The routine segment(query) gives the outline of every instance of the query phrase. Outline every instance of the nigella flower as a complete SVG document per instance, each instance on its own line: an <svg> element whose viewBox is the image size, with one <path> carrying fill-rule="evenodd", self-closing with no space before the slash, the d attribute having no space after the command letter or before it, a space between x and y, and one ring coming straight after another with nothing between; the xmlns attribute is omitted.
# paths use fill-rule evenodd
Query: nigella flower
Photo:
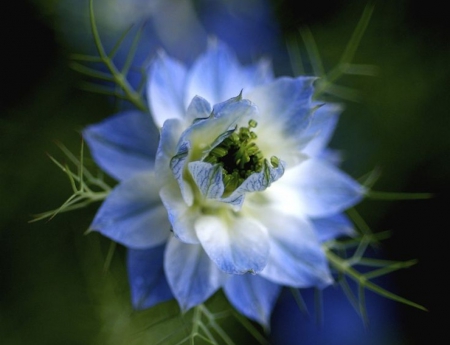
<svg viewBox="0 0 450 345"><path fill-rule="evenodd" d="M231 304L244 315L268 326L271 312L282 286L297 287L325 287L333 282L321 243L338 236L352 233L352 226L342 211L360 201L365 189L328 160L326 148L341 110L338 105L312 101L315 77L273 78L267 60L248 67L241 66L232 53L220 43L214 43L189 69L161 52L150 67L147 95L152 115L132 111L119 114L83 131L97 164L120 182L103 203L90 227L128 247L128 266L133 304L137 308L145 308L174 297L184 311L203 302L221 287Z"/></svg>

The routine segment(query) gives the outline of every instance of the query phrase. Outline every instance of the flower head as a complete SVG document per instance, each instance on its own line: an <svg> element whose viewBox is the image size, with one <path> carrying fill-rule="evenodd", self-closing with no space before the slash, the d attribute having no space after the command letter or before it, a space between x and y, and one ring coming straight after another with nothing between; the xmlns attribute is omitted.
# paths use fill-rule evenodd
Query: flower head
<svg viewBox="0 0 450 345"><path fill-rule="evenodd" d="M222 287L230 302L243 314L263 324L268 324L271 311L282 286L323 288L333 282L321 242L352 232L350 223L342 212L361 200L364 188L326 159L326 146L334 129L341 108L335 104L320 103L312 100L315 77L273 78L267 60L248 67L241 66L228 48L216 42L189 69L161 52L154 60L149 71L148 99L153 119L147 114L136 112L121 113L110 119L86 129L84 135L98 164L120 182L107 198L96 215L91 228L130 248L128 262L133 302L136 307L144 308L175 296L182 310L186 310L204 301Z"/></svg>

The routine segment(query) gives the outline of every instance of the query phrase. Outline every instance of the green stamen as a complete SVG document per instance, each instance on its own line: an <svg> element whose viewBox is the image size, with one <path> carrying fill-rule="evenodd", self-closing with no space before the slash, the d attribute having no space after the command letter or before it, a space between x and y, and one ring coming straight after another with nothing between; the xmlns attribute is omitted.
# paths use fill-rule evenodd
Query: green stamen
<svg viewBox="0 0 450 345"><path fill-rule="evenodd" d="M223 169L223 180L225 188L224 194L230 194L252 174L256 172L261 172L264 162L264 158L260 150L254 141L258 136L251 130L257 127L257 122L254 120L250 120L247 127L242 127L233 133L212 150L209 153L203 160L212 164L220 164ZM272 166L276 167L280 164L278 158L272 157L270 161Z"/></svg>

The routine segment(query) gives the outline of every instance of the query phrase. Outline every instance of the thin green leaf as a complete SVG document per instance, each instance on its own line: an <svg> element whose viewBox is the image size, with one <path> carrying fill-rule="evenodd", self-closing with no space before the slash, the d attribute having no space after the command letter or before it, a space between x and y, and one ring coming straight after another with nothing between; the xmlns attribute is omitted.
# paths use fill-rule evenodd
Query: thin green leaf
<svg viewBox="0 0 450 345"><path fill-rule="evenodd" d="M365 196L370 199L375 200L412 200L429 199L435 196L431 193L411 193L391 192L387 192L375 191L368 189L365 195Z"/></svg>
<svg viewBox="0 0 450 345"><path fill-rule="evenodd" d="M313 36L311 32L308 27L304 27L299 31L302 38L309 57L309 60L312 66L314 75L321 77L325 77L326 75L325 70L322 63L318 49Z"/></svg>
<svg viewBox="0 0 450 345"><path fill-rule="evenodd" d="M123 42L128 34L129 34L134 25L132 24L124 31L117 41L108 55L108 58L112 60L114 58Z"/></svg>
<svg viewBox="0 0 450 345"><path fill-rule="evenodd" d="M359 285L361 285L370 290L382 296L393 300L416 308L422 310L426 311L426 308L416 303L399 296L388 291L368 280L365 276L354 269L347 264L346 260L339 257L331 251L327 251L326 254L329 261L332 266L337 270L345 273L349 277L355 281Z"/></svg>
<svg viewBox="0 0 450 345"><path fill-rule="evenodd" d="M95 69L87 67L77 62L71 62L69 65L72 69L79 73L83 74L87 76L101 80L112 82L114 81L114 79L111 75L107 73L101 72Z"/></svg>
<svg viewBox="0 0 450 345"><path fill-rule="evenodd" d="M365 8L361 17L352 35L340 60L340 64L348 64L352 62L357 49L364 34L367 28L374 10L374 5L370 2Z"/></svg>
<svg viewBox="0 0 450 345"><path fill-rule="evenodd" d="M309 312L302 296L301 295L301 294L297 288L290 288L290 291L300 311L308 315L309 315Z"/></svg>
<svg viewBox="0 0 450 345"><path fill-rule="evenodd" d="M298 76L305 75L305 70L302 59L301 54L298 43L296 37L295 37L290 40L287 41L286 45L289 57L291 68L293 72L294 76Z"/></svg>
<svg viewBox="0 0 450 345"><path fill-rule="evenodd" d="M322 91L322 93L326 93L345 100L356 102L360 102L362 98L361 93L357 90L344 86L331 83L326 79L318 84L318 92Z"/></svg>
<svg viewBox="0 0 450 345"><path fill-rule="evenodd" d="M365 288L361 283L358 288L358 299L359 303L358 307L362 320L367 327L368 321L366 306L365 293Z"/></svg>
<svg viewBox="0 0 450 345"><path fill-rule="evenodd" d="M315 308L316 324L318 325L322 325L323 323L323 297L322 290L315 288L314 291L314 304Z"/></svg>
<svg viewBox="0 0 450 345"><path fill-rule="evenodd" d="M367 224L364 220L359 214L356 210L355 208L352 208L347 210L347 212L350 217L355 224L358 230L360 230L362 234L367 235L372 235L373 233L369 226Z"/></svg>
<svg viewBox="0 0 450 345"><path fill-rule="evenodd" d="M108 271L110 267L115 250L117 246L117 244L115 241L111 241L110 244L108 251L103 268L103 272L105 275Z"/></svg>
<svg viewBox="0 0 450 345"><path fill-rule="evenodd" d="M402 269L408 268L416 264L418 260L408 260L410 261L402 262L397 262L392 264L370 272L369 273L365 273L364 276L367 279L372 279L381 276L383 276L389 273Z"/></svg>
<svg viewBox="0 0 450 345"><path fill-rule="evenodd" d="M375 76L379 74L379 70L380 70L377 66L365 64L354 64L347 63L339 65L341 70L343 74L355 75L364 76Z"/></svg>
<svg viewBox="0 0 450 345"><path fill-rule="evenodd" d="M253 325L250 321L239 313L235 311L233 313L234 317L238 320L243 327L246 328L249 333L262 345L270 345L270 344Z"/></svg>
<svg viewBox="0 0 450 345"><path fill-rule="evenodd" d="M75 60L87 62L91 62L98 63L103 61L101 57L97 56L93 56L80 54L72 54L71 56L70 54L70 59Z"/></svg>
<svg viewBox="0 0 450 345"><path fill-rule="evenodd" d="M367 174L359 178L358 181L368 190L372 188L375 183L377 182L381 175L381 168L377 167L376 167L374 169Z"/></svg>
<svg viewBox="0 0 450 345"><path fill-rule="evenodd" d="M339 281L339 284L347 298L351 305L357 313L360 316L359 303L357 298L354 294L351 288L344 275Z"/></svg>
<svg viewBox="0 0 450 345"><path fill-rule="evenodd" d="M141 25L138 30L137 34L134 37L125 62L123 67L122 68L121 73L126 76L131 66L136 52L138 47L138 44L140 40L142 33L143 29L143 25Z"/></svg>

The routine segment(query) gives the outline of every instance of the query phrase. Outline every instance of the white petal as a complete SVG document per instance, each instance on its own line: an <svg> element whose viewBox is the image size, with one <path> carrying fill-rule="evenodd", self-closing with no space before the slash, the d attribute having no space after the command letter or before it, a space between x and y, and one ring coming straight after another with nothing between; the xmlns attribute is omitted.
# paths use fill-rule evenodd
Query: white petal
<svg viewBox="0 0 450 345"><path fill-rule="evenodd" d="M212 104L217 104L235 96L246 86L241 82L242 76L239 64L233 53L221 43L210 44L208 51L197 59L189 73L188 77L187 90L185 101L186 104L196 95L203 97Z"/></svg>
<svg viewBox="0 0 450 345"><path fill-rule="evenodd" d="M338 214L330 217L322 218L312 219L312 222L318 236L319 241L323 242L334 239L341 236L354 236L357 234L350 220L343 214Z"/></svg>
<svg viewBox="0 0 450 345"><path fill-rule="evenodd" d="M224 284L228 276L217 268L217 267L208 257L200 245L190 244L186 244L175 238L171 238L168 243L165 254L164 261L164 268L169 285L182 310L185 311L203 302L208 298Z"/></svg>
<svg viewBox="0 0 450 345"><path fill-rule="evenodd" d="M329 271L327 259L315 234L312 226L308 221L274 212L269 210L261 209L261 219L268 228L270 245L270 253L267 265L261 273L262 276L276 283L293 287L323 287L331 283L332 279Z"/></svg>
<svg viewBox="0 0 450 345"><path fill-rule="evenodd" d="M188 163L188 168L194 181L205 198L213 199L217 199L221 197L224 191L224 185L222 179L222 168L219 164L214 165L204 162L198 161Z"/></svg>
<svg viewBox="0 0 450 345"><path fill-rule="evenodd" d="M186 121L188 124L192 124L192 122L198 119L207 117L211 114L212 108L211 110L211 105L203 98L199 96L195 96L190 103L187 109L186 116Z"/></svg>
<svg viewBox="0 0 450 345"><path fill-rule="evenodd" d="M137 174L144 173L153 169L155 156L155 150L158 145L158 139L159 133L148 114L136 111L125 111L109 118L97 124L92 125L83 130L83 136L90 148L92 154L96 162L100 167L117 180L125 180Z"/></svg>
<svg viewBox="0 0 450 345"><path fill-rule="evenodd" d="M365 192L364 187L359 184L349 176L332 165L317 159L309 159L293 168L286 171L282 178L269 189L267 196L271 199L274 206L285 213L295 215L306 215L312 217L327 217L341 212L359 202L362 198Z"/></svg>
<svg viewBox="0 0 450 345"><path fill-rule="evenodd" d="M302 151L310 157L319 157L329 142L339 119L339 115L342 111L341 105L328 103L319 107L313 114L310 125L305 132L305 135L311 136L313 138Z"/></svg>
<svg viewBox="0 0 450 345"><path fill-rule="evenodd" d="M264 156L268 158L275 156L287 163L287 168L294 166L303 160L305 155L300 150L311 140L311 136L303 135L311 120L312 108L311 98L313 93L313 88L312 84L315 78L306 77L292 78L283 77L279 78L272 82L256 88L246 95L251 101L255 103L259 110L260 116L256 130L258 137L257 143Z"/></svg>
<svg viewBox="0 0 450 345"><path fill-rule="evenodd" d="M172 293L167 283L163 268L163 263L165 244L145 250L128 249L127 254L127 269L130 287L130 291L133 307L138 310L149 308L156 304L166 301L173 298Z"/></svg>
<svg viewBox="0 0 450 345"><path fill-rule="evenodd" d="M90 228L98 231L117 242L131 248L140 249L152 247L160 244L166 241L170 233L170 224L168 220L167 212L160 200L159 195L159 184L153 174L145 174L143 175L137 175L130 179L124 181L115 188L108 196L98 211Z"/></svg>
<svg viewBox="0 0 450 345"><path fill-rule="evenodd" d="M271 313L281 289L280 285L271 282L257 275L245 274L243 275L234 275L226 282L224 289L226 295L231 304L241 313L247 317L260 323L268 329L270 322L270 317Z"/></svg>
<svg viewBox="0 0 450 345"><path fill-rule="evenodd" d="M161 185L165 185L167 181L174 178L170 169L170 162L173 156L175 156L178 142L180 137L183 130L183 121L176 119L170 119L165 122L161 130L159 144L156 156L155 165L155 172L160 180Z"/></svg>
<svg viewBox="0 0 450 345"><path fill-rule="evenodd" d="M256 273L262 270L266 265L269 249L269 245L266 230L260 223L250 218L243 217L225 216L221 218L221 212L214 216L203 216L198 219L195 224L197 235L203 247L209 256L218 266L222 270L228 273L235 274L242 274L247 272Z"/></svg>
<svg viewBox="0 0 450 345"><path fill-rule="evenodd" d="M168 213L168 217L172 226L172 229L176 237L177 237L182 241L188 243L199 243L194 226L196 220L200 215L197 207L189 207L182 198L178 185L176 183L172 183L165 186L161 189L160 194L161 199Z"/></svg>
<svg viewBox="0 0 450 345"><path fill-rule="evenodd" d="M173 118L184 119L185 112L186 108L184 102L186 75L186 69L181 63L167 56L164 52L160 52L157 57L153 62L150 68L150 74L147 93L153 118L157 126L161 128L166 120Z"/></svg>

